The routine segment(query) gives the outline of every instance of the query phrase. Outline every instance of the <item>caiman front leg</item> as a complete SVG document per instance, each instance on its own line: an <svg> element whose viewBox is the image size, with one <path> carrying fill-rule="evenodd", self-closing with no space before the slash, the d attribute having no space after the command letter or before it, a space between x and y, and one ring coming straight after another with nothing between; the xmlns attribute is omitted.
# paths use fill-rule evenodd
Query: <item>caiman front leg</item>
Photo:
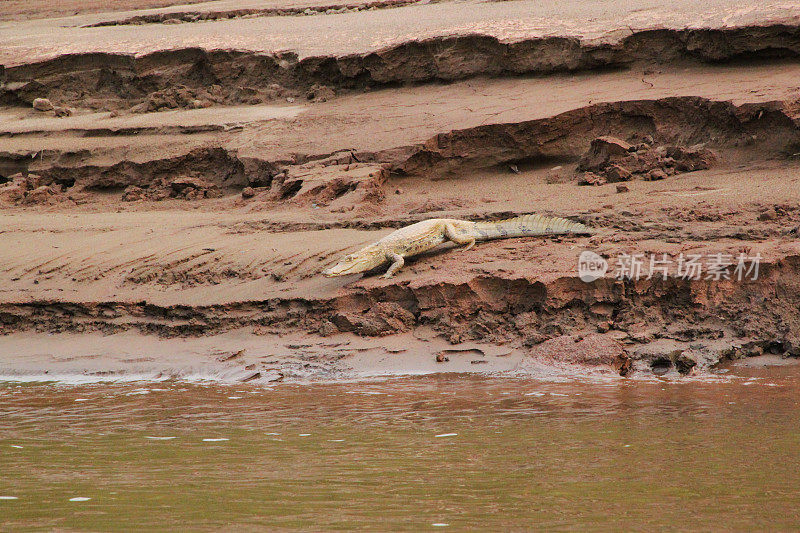
<svg viewBox="0 0 800 533"><path fill-rule="evenodd" d="M386 273L381 277L385 278L392 278L397 271L404 266L404 258L399 254L395 252L385 254L387 259L392 262Z"/></svg>
<svg viewBox="0 0 800 533"><path fill-rule="evenodd" d="M454 225L452 224L446 224L444 234L447 239L457 244L466 246L463 250L468 250L475 245L476 239L472 236L465 236L459 235Z"/></svg>

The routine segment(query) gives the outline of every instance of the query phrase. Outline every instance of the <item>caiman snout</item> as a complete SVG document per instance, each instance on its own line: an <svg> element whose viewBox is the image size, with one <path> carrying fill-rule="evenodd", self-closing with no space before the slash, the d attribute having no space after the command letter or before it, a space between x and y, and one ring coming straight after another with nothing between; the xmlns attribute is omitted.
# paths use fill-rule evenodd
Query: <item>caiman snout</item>
<svg viewBox="0 0 800 533"><path fill-rule="evenodd" d="M345 264L341 262L326 269L322 271L323 276L328 277L335 277L347 274L351 267L351 265Z"/></svg>

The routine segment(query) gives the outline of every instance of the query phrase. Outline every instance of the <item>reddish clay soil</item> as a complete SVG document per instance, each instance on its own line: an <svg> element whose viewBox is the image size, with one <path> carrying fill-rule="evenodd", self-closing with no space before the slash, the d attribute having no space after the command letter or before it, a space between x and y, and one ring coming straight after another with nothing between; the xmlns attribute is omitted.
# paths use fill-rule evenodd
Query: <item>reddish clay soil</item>
<svg viewBox="0 0 800 533"><path fill-rule="evenodd" d="M145 53L49 53L49 59L28 62L19 54L2 70L0 89L0 341L0 374L76 373L205 373L232 380L325 379L436 371L602 374L612 376L703 375L723 361L770 353L783 357L800 357L800 28L791 19L737 27L648 29L597 42L566 35L505 41L494 36L450 35L409 41L364 53L300 57L296 53L191 48ZM495 220L526 213L541 213L579 220L597 230L592 237L521 238L480 243L468 252L449 246L411 260L395 278L386 281L374 273L329 279L320 273L339 258L411 222L438 217ZM674 268L680 256L761 258L757 279L714 278L685 279ZM665 278L645 264L640 279L616 279L614 265L633 254L666 258L674 263ZM606 276L588 283L578 277L578 257L588 249L609 262ZM183 25L216 25L220 21L187 19ZM146 22L166 33L171 23Z"/></svg>

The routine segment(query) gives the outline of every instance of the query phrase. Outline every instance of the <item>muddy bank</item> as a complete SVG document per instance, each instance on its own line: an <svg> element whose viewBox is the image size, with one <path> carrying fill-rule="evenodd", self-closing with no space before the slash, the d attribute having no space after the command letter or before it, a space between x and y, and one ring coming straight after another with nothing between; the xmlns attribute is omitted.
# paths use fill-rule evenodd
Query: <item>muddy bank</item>
<svg viewBox="0 0 800 533"><path fill-rule="evenodd" d="M71 20L72 28L45 21L13 30L7 41L30 55L10 58L0 74L0 250L0 343L17 353L8 371L73 371L79 364L98 374L120 368L151 375L189 376L192 369L247 382L442 371L535 372L543 368L609 376L702 375L723 361L754 356L793 359L800 356L800 187L798 183L800 26L794 23L729 26L728 21L744 19L739 5L713 16L726 21L716 29L689 29L671 19L664 29L614 31L610 8L586 31L563 20L544 32L475 25L476 13L496 10L505 24L527 3L476 3L461 26L459 15L466 5L445 3L400 7L403 2L257 6L224 4ZM493 220L533 212L580 221L597 230L596 236L491 241L463 251L450 246L410 260L396 278L323 278L321 272L340 258L406 224L429 218ZM612 265L627 254L676 259L689 254L761 257L759 276L753 279L665 276L583 281L576 270L583 250ZM327 47L276 46L301 19L313 36L353 19L370 23L362 34L315 38ZM418 13L448 12L458 29L384 38ZM111 353L116 339L129 339L132 349L87 363L86 347ZM27 28L44 38L32 46ZM65 339L60 358L54 339Z"/></svg>
<svg viewBox="0 0 800 533"><path fill-rule="evenodd" d="M12 204L23 213L37 205L68 213L80 201L107 210L108 205L135 204L146 210L160 209L160 201L183 199L210 211L198 223L174 221L154 235L155 224L132 217L130 228L116 227L127 218L103 215L108 224L91 231L79 224L22 227L10 229L3 242L39 243L34 257L16 253L3 270L13 283L0 304L0 333L143 335L177 340L232 333L275 339L300 332L318 338L341 336L388 339L399 344L428 330L438 342L457 346L470 341L511 350L529 362L625 375L703 373L723 361L768 353L785 357L800 356L800 256L796 247L800 211L793 203L797 190L792 156L798 151L797 108L791 101L736 105L697 97L674 98L599 104L532 121L489 125L442 133L424 143L375 152L349 151L303 156L292 161L268 161L219 147L196 149L182 156L101 166L64 154L29 166L0 187L7 202L15 187L25 189ZM373 278L326 281L319 274L341 255L385 234L388 229L435 215L474 219L499 218L535 210L566 216L579 199L575 216L601 232L591 239L520 240L486 243L467 254L450 249L409 261L405 276L391 282ZM596 251L613 264L621 254L645 251L675 257L688 250L732 255L764 253L757 280L660 279L580 281L576 272L578 253L585 249ZM632 164L646 159L679 170L657 184L639 177L620 189L579 187L580 170ZM493 181L509 195L508 210L485 208L491 202L475 183ZM702 173L685 166L680 154L703 154L715 150ZM445 177L454 196L430 195L430 186ZM775 205L753 202L762 184L768 183ZM233 220L246 209L275 217ZM440 348L431 363L446 363L449 356ZM342 347L341 360L360 353ZM323 340L315 356L327 361ZM348 233L338 227L378 230ZM541 196L538 204L530 202L530 191ZM678 146L701 145L695 152Z"/></svg>
<svg viewBox="0 0 800 533"><path fill-rule="evenodd" d="M611 135L637 143L646 139L648 143L692 145L696 144L727 151L732 158L740 160L742 156L759 159L788 158L800 151L800 117L796 102L775 102L737 106L727 102L718 102L696 97L675 97L651 101L635 101L604 103L566 112L551 118L512 124L494 124L440 134L431 139L398 166L397 170L412 174L423 174L455 172L512 164L521 165L576 162L587 150L591 141L601 135Z"/></svg>
<svg viewBox="0 0 800 533"><path fill-rule="evenodd" d="M0 380L84 382L145 380L149 381L182 380L261 385L294 382L347 380L447 372L493 374L523 373L527 375L553 375L554 368L545 365L522 367L523 353L512 348L469 342L454 345L421 328L416 336L404 335L377 338L355 337L346 334L322 336L295 331L279 335L269 334L255 335L245 330L176 339L143 334L132 331L106 335L91 332L67 333L45 336L29 332L20 332L2 337L5 357L0 363ZM570 373L565 366L559 373Z"/></svg>
<svg viewBox="0 0 800 533"><path fill-rule="evenodd" d="M174 179L199 178L229 194L251 188L244 199L270 204L291 200L304 204L324 205L358 190L360 195L349 198L348 205L380 202L385 195L384 185L389 175L416 176L426 180L495 168L527 168L546 165L564 167L554 179L580 181L572 172L598 169L581 163L595 138L609 134L632 142L623 150L632 150L624 176L609 181L627 181L633 172L659 171L658 180L670 174L707 168L712 164L740 164L752 160L790 159L800 152L800 115L797 101L759 103L738 105L696 97L675 97L661 99L604 103L577 109L548 118L515 123L500 123L441 133L420 144L394 147L376 152L345 150L335 153L295 154L291 160L267 160L219 147L194 149L181 156L144 160L124 160L111 165L92 164L92 152L0 152L0 180L9 181L14 173L35 174L35 180L14 199L5 194L0 199L22 201L24 192L42 186L60 186L52 193L68 195L97 192L116 193L123 200L139 199L140 195L124 197L127 186L156 192L168 189ZM92 202L92 196L83 196L79 203ZM681 158L703 158L702 164Z"/></svg>
<svg viewBox="0 0 800 533"><path fill-rule="evenodd" d="M603 69L628 68L690 62L713 63L740 61L765 61L783 58L796 59L800 53L800 26L778 24L724 29L649 30L636 32L614 43L584 42L574 37L538 38L506 43L494 37L475 35L440 37L405 43L375 52L337 57L316 56L299 59L295 53L259 54L245 51L190 49L161 51L143 55L96 53L64 55L48 61L6 67L1 73L0 104L29 107L35 98L47 98L60 105L98 110L130 110L137 112L231 104L254 104L282 99L326 100L341 92L418 83L445 82L479 76L535 75Z"/></svg>
<svg viewBox="0 0 800 533"><path fill-rule="evenodd" d="M324 336L352 333L361 337L412 336L425 327L452 345L472 341L519 350L543 362L601 367L625 375L635 372L665 373L671 369L683 374L706 370L724 360L771 353L791 357L800 356L800 256L794 255L761 264L758 280L689 280L680 278L631 280L602 279L588 284L575 277L558 277L549 281L517 276L476 276L461 281L437 282L430 280L398 283L368 281L330 297L279 299L206 306L175 305L167 307L141 302L102 302L90 303L46 301L0 305L0 326L3 333L34 331L42 333L137 332L166 337L197 337L244 329L257 335L284 335L299 331Z"/></svg>

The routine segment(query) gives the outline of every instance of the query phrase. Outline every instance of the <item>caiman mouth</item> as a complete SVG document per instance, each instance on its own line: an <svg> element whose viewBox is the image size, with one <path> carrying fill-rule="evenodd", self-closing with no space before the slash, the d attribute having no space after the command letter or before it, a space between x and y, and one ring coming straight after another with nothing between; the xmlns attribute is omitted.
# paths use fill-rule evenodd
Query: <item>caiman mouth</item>
<svg viewBox="0 0 800 533"><path fill-rule="evenodd" d="M353 267L341 269L336 265L334 266L323 270L322 275L326 277L336 277L349 274L349 270Z"/></svg>

